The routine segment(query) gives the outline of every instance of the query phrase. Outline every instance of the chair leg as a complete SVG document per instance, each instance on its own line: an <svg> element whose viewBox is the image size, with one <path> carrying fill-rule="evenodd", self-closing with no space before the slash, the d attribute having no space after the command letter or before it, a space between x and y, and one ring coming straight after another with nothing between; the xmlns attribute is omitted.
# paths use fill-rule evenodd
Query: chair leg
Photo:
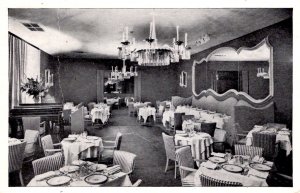
<svg viewBox="0 0 300 193"><path fill-rule="evenodd" d="M165 170L165 174L167 171L169 162L169 158L167 158Z"/></svg>
<svg viewBox="0 0 300 193"><path fill-rule="evenodd" d="M177 172L177 161L175 161L175 173L174 177L176 180L177 175L175 174L177 174L176 170Z"/></svg>
<svg viewBox="0 0 300 193"><path fill-rule="evenodd" d="M19 178L22 186L24 186L24 183L22 175L22 170L20 168L19 173Z"/></svg>

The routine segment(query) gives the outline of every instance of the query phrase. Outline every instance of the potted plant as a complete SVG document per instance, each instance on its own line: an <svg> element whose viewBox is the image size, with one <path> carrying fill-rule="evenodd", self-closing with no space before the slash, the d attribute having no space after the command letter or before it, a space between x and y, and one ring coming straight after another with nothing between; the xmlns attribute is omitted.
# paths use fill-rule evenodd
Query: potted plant
<svg viewBox="0 0 300 193"><path fill-rule="evenodd" d="M38 79L31 78L27 78L27 82L26 83L22 83L20 88L22 92L26 92L28 95L32 96L35 102L38 102L40 97L44 95L44 92L46 92L48 88L44 86L43 82L41 80L39 83Z"/></svg>

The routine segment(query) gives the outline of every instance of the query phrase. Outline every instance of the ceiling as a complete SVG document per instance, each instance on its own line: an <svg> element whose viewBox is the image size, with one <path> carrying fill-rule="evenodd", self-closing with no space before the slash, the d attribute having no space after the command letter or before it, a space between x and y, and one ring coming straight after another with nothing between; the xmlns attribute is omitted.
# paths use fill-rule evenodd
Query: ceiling
<svg viewBox="0 0 300 193"><path fill-rule="evenodd" d="M196 53L211 47L236 38L265 27L279 22L292 16L292 9L252 9L248 8L238 9L55 9L9 9L9 31L49 54L77 58L117 58L118 51L117 47L121 44L123 27L129 26L129 38L134 37L137 43L142 44L144 39L149 36L149 28L153 13L155 17L157 39L160 45L172 45L172 40L176 35L176 26L179 25L180 38L184 40L184 33L188 32L188 45L192 48L191 53ZM23 22L32 23L37 23L45 31L31 31L22 24ZM195 42L204 34L208 34L210 39L207 43L200 45Z"/></svg>

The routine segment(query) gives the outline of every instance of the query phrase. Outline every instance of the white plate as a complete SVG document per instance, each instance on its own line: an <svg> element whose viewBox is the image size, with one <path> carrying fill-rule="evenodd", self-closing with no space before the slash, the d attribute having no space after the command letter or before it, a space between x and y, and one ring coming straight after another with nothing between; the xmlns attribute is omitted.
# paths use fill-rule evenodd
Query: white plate
<svg viewBox="0 0 300 193"><path fill-rule="evenodd" d="M59 169L59 171L63 173L71 173L76 171L79 170L79 166L65 166Z"/></svg>
<svg viewBox="0 0 300 193"><path fill-rule="evenodd" d="M89 176L87 176L84 180L84 181L90 184L98 184L105 183L108 179L108 177L104 175L100 174L93 174Z"/></svg>
<svg viewBox="0 0 300 193"><path fill-rule="evenodd" d="M226 164L222 166L223 169L227 171L237 173L241 173L243 170L243 168L239 166L231 164Z"/></svg>
<svg viewBox="0 0 300 193"><path fill-rule="evenodd" d="M57 177L53 177L47 180L46 183L51 186L58 186L66 184L70 182L71 180L72 179L68 176L55 176Z"/></svg>
<svg viewBox="0 0 300 193"><path fill-rule="evenodd" d="M210 157L208 158L211 162L216 163L223 163L227 161L223 158L219 157Z"/></svg>
<svg viewBox="0 0 300 193"><path fill-rule="evenodd" d="M261 171L270 171L271 169L271 167L267 165L258 163L253 163L249 165L250 167L256 170Z"/></svg>
<svg viewBox="0 0 300 193"><path fill-rule="evenodd" d="M107 165L103 164L96 164L89 166L89 169L93 171L101 171L107 168Z"/></svg>

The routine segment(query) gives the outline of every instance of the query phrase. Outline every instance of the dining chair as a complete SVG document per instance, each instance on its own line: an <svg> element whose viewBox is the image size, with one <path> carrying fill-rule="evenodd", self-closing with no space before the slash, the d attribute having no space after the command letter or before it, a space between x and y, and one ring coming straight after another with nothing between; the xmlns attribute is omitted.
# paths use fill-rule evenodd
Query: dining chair
<svg viewBox="0 0 300 193"><path fill-rule="evenodd" d="M194 119L194 115L182 115L182 121L185 121Z"/></svg>
<svg viewBox="0 0 300 193"><path fill-rule="evenodd" d="M162 120L163 115L165 108L165 107L160 105L157 109L157 110L156 114L155 112L156 120Z"/></svg>
<svg viewBox="0 0 300 193"><path fill-rule="evenodd" d="M47 135L43 137L42 136L41 142L42 140L42 146L44 153L45 156L49 156L54 154L55 153L60 152L63 150L61 149L55 149L55 147L61 146L61 143L57 143L53 144L53 143L51 135Z"/></svg>
<svg viewBox="0 0 300 193"><path fill-rule="evenodd" d="M41 118L39 117L22 117L23 128L24 134L27 129L34 130L40 131L39 132L39 144L41 147L41 136L43 136L45 134L46 130L46 123L45 121L41 122Z"/></svg>
<svg viewBox="0 0 300 193"><path fill-rule="evenodd" d="M104 140L103 139L104 149L103 151L99 153L99 159L98 161L99 163L112 164L113 162L114 151L116 150L120 150L122 139L122 133L118 132L114 141Z"/></svg>
<svg viewBox="0 0 300 193"><path fill-rule="evenodd" d="M23 187L24 185L24 183L22 173L22 166L24 157L24 153L26 145L26 141L21 141L21 142L16 144L10 145L9 146L9 173L13 172L18 171L19 175L20 182Z"/></svg>
<svg viewBox="0 0 300 193"><path fill-rule="evenodd" d="M63 121L64 125L69 125L71 121L70 122L71 109L64 109L63 112Z"/></svg>
<svg viewBox="0 0 300 193"><path fill-rule="evenodd" d="M221 129L215 129L214 135L213 138L213 148L214 152L224 152L225 150L226 133L228 133L225 130Z"/></svg>
<svg viewBox="0 0 300 193"><path fill-rule="evenodd" d="M184 113L174 113L174 129L177 130L182 130L182 122L183 124L182 116L186 114Z"/></svg>
<svg viewBox="0 0 300 193"><path fill-rule="evenodd" d="M250 157L253 157L257 155L260 157L262 156L263 152L263 148L259 147L251 146L236 144L234 146L235 151L235 155L250 155Z"/></svg>
<svg viewBox="0 0 300 193"><path fill-rule="evenodd" d="M71 133L75 134L79 134L84 132L84 109L85 108L81 107L80 108L71 114Z"/></svg>
<svg viewBox="0 0 300 193"><path fill-rule="evenodd" d="M95 104L97 103L93 102L89 102L87 105L88 110L89 112L93 109Z"/></svg>
<svg viewBox="0 0 300 193"><path fill-rule="evenodd" d="M276 134L274 133L266 133L258 132L254 132L252 133L253 139L253 146L259 147L263 148L263 157L267 160L273 161L277 156L278 152L278 147L276 143Z"/></svg>
<svg viewBox="0 0 300 193"><path fill-rule="evenodd" d="M195 186L194 181L194 177L197 170L198 169L194 169L194 161L198 161L199 163L200 164L207 160L194 160L192 156L191 147L189 146L183 146L185 147L178 148L175 153L177 161L178 161L179 169L182 185L183 186Z"/></svg>
<svg viewBox="0 0 300 193"><path fill-rule="evenodd" d="M135 115L136 113L136 109L134 107L134 103L130 102L128 104L128 115L131 116L131 114Z"/></svg>
<svg viewBox="0 0 300 193"><path fill-rule="evenodd" d="M29 129L25 131L24 139L26 142L26 144L24 152L24 162L28 162L33 160L36 152L36 147L38 140L39 136L39 132L36 130L29 130Z"/></svg>
<svg viewBox="0 0 300 193"><path fill-rule="evenodd" d="M175 152L177 148L181 147L182 146L177 146L175 145L174 136L171 136L164 133L162 133L163 141L164 141L164 145L166 153L166 162L165 173L166 173L169 166L169 160L173 160L175 163L175 172L174 177L176 180L176 172L178 165L176 157Z"/></svg>
<svg viewBox="0 0 300 193"><path fill-rule="evenodd" d="M130 174L134 171L136 155L132 153L124 151L119 150L115 150L113 156L113 165L120 165L122 172L129 174Z"/></svg>
<svg viewBox="0 0 300 193"><path fill-rule="evenodd" d="M42 174L49 171L54 171L59 169L64 165L64 161L62 152L60 152L53 154L54 155L44 157L33 161L32 163L34 174L35 176L41 174Z"/></svg>
<svg viewBox="0 0 300 193"><path fill-rule="evenodd" d="M216 127L216 122L207 123L203 122L202 124L201 122L201 132L202 132L209 134L212 138L214 135L214 134Z"/></svg>
<svg viewBox="0 0 300 193"><path fill-rule="evenodd" d="M229 186L236 187L243 186L243 184L239 182L235 182L223 180L216 179L202 174L200 176L201 185L204 187L212 187L225 186Z"/></svg>

